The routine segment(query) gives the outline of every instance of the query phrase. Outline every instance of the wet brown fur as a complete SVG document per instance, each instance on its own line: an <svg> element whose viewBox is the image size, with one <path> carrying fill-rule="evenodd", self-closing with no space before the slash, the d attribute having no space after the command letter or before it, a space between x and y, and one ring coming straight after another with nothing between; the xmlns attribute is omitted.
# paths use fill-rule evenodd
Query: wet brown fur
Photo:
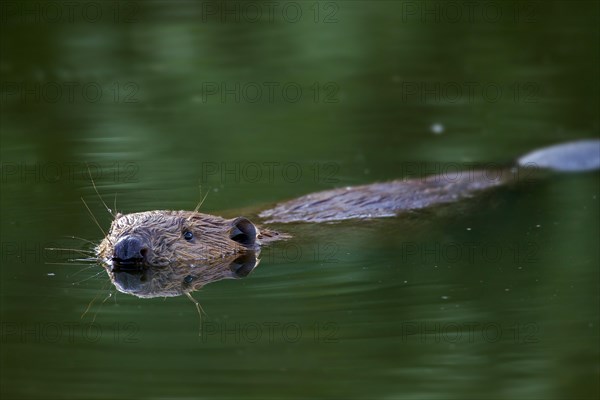
<svg viewBox="0 0 600 400"><path fill-rule="evenodd" d="M128 235L135 235L145 239L150 246L150 250L146 257L148 265L157 266L165 266L173 264L194 264L231 256L249 250L258 250L262 244L285 237L274 231L256 227L257 231L256 240L251 246L245 246L231 239L230 234L235 219L228 220L221 217L189 211L156 210L123 215L118 214L113 222L107 235L97 247L97 254L101 262L110 265L113 255L114 245L121 238ZM190 230L195 237L190 241L184 240L183 233Z"/></svg>

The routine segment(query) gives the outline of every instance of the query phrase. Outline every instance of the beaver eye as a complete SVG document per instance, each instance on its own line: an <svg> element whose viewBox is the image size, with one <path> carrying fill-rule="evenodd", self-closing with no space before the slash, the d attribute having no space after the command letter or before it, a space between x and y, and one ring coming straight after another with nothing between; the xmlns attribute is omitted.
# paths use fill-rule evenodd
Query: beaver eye
<svg viewBox="0 0 600 400"><path fill-rule="evenodd" d="M183 236L185 240L189 241L193 239L193 233L190 231L185 231Z"/></svg>

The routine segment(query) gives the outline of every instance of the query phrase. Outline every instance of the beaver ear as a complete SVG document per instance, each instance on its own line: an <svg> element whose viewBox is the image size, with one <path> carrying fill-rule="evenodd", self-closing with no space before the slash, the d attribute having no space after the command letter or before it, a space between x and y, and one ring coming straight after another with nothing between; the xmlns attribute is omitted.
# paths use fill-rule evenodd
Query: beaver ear
<svg viewBox="0 0 600 400"><path fill-rule="evenodd" d="M229 235L230 239L235 241L247 247L252 247L255 245L257 233L257 229L253 223L244 217L239 217L232 221L232 226L230 230Z"/></svg>

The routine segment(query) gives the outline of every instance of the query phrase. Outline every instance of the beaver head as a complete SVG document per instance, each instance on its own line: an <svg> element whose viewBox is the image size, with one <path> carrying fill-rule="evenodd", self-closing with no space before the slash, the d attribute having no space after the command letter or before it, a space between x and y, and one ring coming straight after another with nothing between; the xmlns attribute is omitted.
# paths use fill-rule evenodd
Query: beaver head
<svg viewBox="0 0 600 400"><path fill-rule="evenodd" d="M247 251L258 251L263 241L273 237L273 232L262 234L256 225L243 217L228 220L220 217L188 211L150 211L116 216L107 235L96 249L99 260L111 271L124 270L137 270L147 267L158 267L176 264L181 265L190 265L233 255Z"/></svg>
<svg viewBox="0 0 600 400"><path fill-rule="evenodd" d="M228 277L238 277L247 275L259 262L260 246L267 242L287 237L266 229L261 230L245 217L228 219L192 211L148 211L123 215L117 214L111 225L109 232L96 249L98 259L108 273L111 280L120 291L143 297L166 296L180 295L184 292L194 290L206 283Z"/></svg>

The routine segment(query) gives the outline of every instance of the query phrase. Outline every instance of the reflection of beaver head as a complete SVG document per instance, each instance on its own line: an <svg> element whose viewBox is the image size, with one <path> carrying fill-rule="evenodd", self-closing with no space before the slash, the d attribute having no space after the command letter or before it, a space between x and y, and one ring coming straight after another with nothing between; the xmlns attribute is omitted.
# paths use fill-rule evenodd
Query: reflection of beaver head
<svg viewBox="0 0 600 400"><path fill-rule="evenodd" d="M174 264L158 267L144 267L137 270L120 270L109 271L109 275L116 288L121 292L144 298L179 296L196 290L209 283L224 279L234 279L246 277L259 263L256 252L248 251L243 253L193 264L189 265L183 264Z"/></svg>
<svg viewBox="0 0 600 400"><path fill-rule="evenodd" d="M107 235L96 249L98 258L119 290L149 298L152 291L157 296L179 295L195 289L208 281L226 278L239 276L238 269L251 271L258 262L257 258L262 244L282 238L278 233L268 230L261 230L246 218L240 217L230 220L215 216L188 211L150 211L116 216ZM211 267L225 271L199 274L197 271ZM203 279L198 279L201 274Z"/></svg>

